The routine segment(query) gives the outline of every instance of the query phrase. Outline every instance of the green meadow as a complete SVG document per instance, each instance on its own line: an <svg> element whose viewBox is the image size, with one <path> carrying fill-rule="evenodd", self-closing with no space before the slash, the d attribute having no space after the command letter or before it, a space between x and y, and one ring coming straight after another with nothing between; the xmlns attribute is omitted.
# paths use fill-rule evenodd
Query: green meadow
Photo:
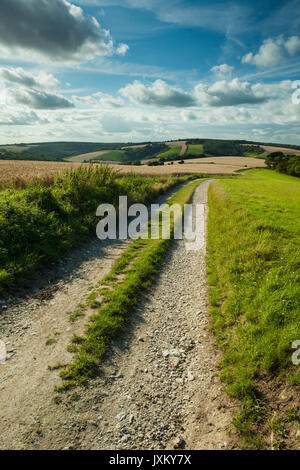
<svg viewBox="0 0 300 470"><path fill-rule="evenodd" d="M182 148L181 146L177 146L173 145L175 146L170 146L169 150L168 150L157 155L158 158L162 158L175 157L179 156L180 153Z"/></svg>
<svg viewBox="0 0 300 470"><path fill-rule="evenodd" d="M188 148L186 153L187 155L191 155L195 156L202 155L204 152L203 145L201 144L197 145L191 144L193 145L188 145Z"/></svg>

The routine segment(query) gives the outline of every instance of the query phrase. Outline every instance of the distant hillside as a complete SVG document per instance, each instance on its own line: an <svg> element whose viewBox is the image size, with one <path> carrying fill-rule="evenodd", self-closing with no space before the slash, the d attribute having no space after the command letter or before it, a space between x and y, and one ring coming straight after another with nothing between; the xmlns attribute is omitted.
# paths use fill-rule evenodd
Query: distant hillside
<svg viewBox="0 0 300 470"><path fill-rule="evenodd" d="M18 145L15 150L19 155L23 155L28 154L35 156L41 155L55 159L59 159L62 160L68 157L74 156L80 154L87 153L109 149L116 149L120 147L120 144L116 143L111 144L103 143L75 142L51 142L53 143L30 144L20 144L22 151L18 150ZM11 151L12 149L7 146L6 145L6 149ZM0 153L2 149L0 146ZM5 150L5 147L2 148Z"/></svg>
<svg viewBox="0 0 300 470"><path fill-rule="evenodd" d="M96 159L102 160L135 161L149 158L160 154L166 152L174 153L174 149L170 151L170 147L164 143L150 142L138 143L106 143L84 142L47 142L43 143L35 143L8 145L0 146L0 159L27 160L48 160L61 161L74 157L80 157L78 161L88 160L94 152ZM203 155L212 156L239 156L243 155L250 156L260 156L266 151L258 146L271 145L274 147L284 147L288 149L295 149L299 150L300 146L284 144L270 144L240 140L202 139L190 139L186 141L188 145L188 151L185 152L187 156L194 153L196 146L198 146ZM108 151L105 155L101 152ZM83 158L86 153L88 158ZM181 141L178 141L178 145L181 145Z"/></svg>
<svg viewBox="0 0 300 470"><path fill-rule="evenodd" d="M1 151L1 146L0 148L0 160L9 160L30 161L61 161L63 160L53 157L51 157L43 155L36 155L28 154L24 152Z"/></svg>

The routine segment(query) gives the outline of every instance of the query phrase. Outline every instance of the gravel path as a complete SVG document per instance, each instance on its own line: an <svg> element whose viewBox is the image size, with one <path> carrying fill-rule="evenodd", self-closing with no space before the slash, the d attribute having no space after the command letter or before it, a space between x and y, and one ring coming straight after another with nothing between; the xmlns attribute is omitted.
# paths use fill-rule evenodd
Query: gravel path
<svg viewBox="0 0 300 470"><path fill-rule="evenodd" d="M0 400L1 422L0 448L69 449L169 449L176 448L199 449L223 449L233 447L233 438L228 432L236 404L232 403L222 389L218 376L217 364L220 358L218 349L208 327L205 251L186 251L184 241L174 241L163 265L155 287L145 297L134 314L126 332L114 344L103 364L101 376L90 383L88 387L64 394L61 404L53 401L53 386L59 382L58 374L47 370L47 365L67 361L66 342L71 333L61 306L71 310L76 297L76 306L90 285L99 278L99 268L106 272L124 247L107 247L108 262L103 267L97 257L94 266L89 263L76 281L61 284L47 311L47 305L34 311L34 305L28 304L25 320L32 323L19 325L15 333L8 332L6 340L12 335L21 341L12 344L11 353L16 353L1 370ZM209 182L203 182L196 191L193 202L205 203ZM57 338L57 344L49 346L40 353L37 348L51 336ZM81 296L75 291L82 281ZM3 327L9 325L9 319L2 320ZM35 344L37 338L43 339ZM44 319L39 318L43 312Z"/></svg>

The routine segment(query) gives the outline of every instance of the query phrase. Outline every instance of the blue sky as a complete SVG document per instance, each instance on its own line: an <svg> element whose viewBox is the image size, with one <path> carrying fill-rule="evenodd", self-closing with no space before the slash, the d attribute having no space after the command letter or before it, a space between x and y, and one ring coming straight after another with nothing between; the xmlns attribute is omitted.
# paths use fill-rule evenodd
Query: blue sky
<svg viewBox="0 0 300 470"><path fill-rule="evenodd" d="M0 143L31 142L63 140L117 142L160 140L188 137L243 138L271 142L300 143L300 109L298 89L300 84L300 0L244 1L158 0L0 0Z"/></svg>

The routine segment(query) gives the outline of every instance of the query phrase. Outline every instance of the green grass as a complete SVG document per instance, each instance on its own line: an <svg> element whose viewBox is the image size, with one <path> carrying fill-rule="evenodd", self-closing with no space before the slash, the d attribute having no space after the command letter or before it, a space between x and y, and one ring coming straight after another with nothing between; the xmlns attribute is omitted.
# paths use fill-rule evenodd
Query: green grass
<svg viewBox="0 0 300 470"><path fill-rule="evenodd" d="M174 157L179 156L180 153L182 148L181 146L170 146L169 150L165 152L163 152L157 155L157 158L163 158Z"/></svg>
<svg viewBox="0 0 300 470"><path fill-rule="evenodd" d="M46 346L49 346L54 344L58 341L57 340L53 338L49 338L46 342Z"/></svg>
<svg viewBox="0 0 300 470"><path fill-rule="evenodd" d="M256 381L263 372L294 384L300 384L299 367L292 365L292 342L300 339L300 288L299 279L300 255L299 251L300 241L300 183L298 179L266 170L251 170L244 173L244 177L234 180L220 180L213 182L209 194L208 243L208 276L210 288L212 327L224 352L222 363L222 378L227 384L227 389L229 394L242 400L244 407L236 422L238 428L251 440L253 425L263 419L263 407L257 400Z"/></svg>
<svg viewBox="0 0 300 470"><path fill-rule="evenodd" d="M93 160L108 161L124 161L126 155L124 151L120 150L111 150L106 153L94 158Z"/></svg>
<svg viewBox="0 0 300 470"><path fill-rule="evenodd" d="M204 153L203 145L199 144L200 145L188 145L187 154L187 155L191 155L195 156L200 155Z"/></svg>
<svg viewBox="0 0 300 470"><path fill-rule="evenodd" d="M266 158L268 154L266 153L260 154L253 152L246 152L242 155L245 157L261 159L266 159Z"/></svg>
<svg viewBox="0 0 300 470"><path fill-rule="evenodd" d="M18 190L10 188L0 191L0 291L18 280L22 279L39 266L56 260L75 247L92 237L95 233L97 223L96 210L101 203L109 203L117 207L119 200L119 196L127 195L129 204L137 202L147 204L166 191L180 182L186 181L188 177L144 177L133 174L118 178L116 173L105 165L86 165L74 170L68 170L56 178L54 184L44 187L42 183Z"/></svg>
<svg viewBox="0 0 300 470"><path fill-rule="evenodd" d="M82 337L77 337L72 341L78 346L73 352L77 352L73 363L69 364L60 374L63 380L63 385L57 389L61 391L69 389L78 384L84 384L99 373L99 362L109 347L111 341L126 327L128 320L138 301L142 292L149 287L155 279L163 258L170 244L170 240L161 239L155 240L150 239L146 240L138 239L132 243L115 263L110 273L99 284L99 288L90 294L88 301L101 298L101 306L96 313L92 315L86 329L86 335ZM182 206L189 202L199 181L196 181L183 188L169 200L168 204L178 204Z"/></svg>

